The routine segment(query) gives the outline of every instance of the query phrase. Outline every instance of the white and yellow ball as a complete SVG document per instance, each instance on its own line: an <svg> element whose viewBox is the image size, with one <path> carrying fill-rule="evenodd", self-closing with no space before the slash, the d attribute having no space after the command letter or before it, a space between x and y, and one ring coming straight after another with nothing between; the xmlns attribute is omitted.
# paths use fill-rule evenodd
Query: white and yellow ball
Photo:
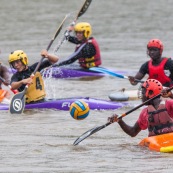
<svg viewBox="0 0 173 173"><path fill-rule="evenodd" d="M77 120L82 120L86 118L89 114L90 109L88 104L82 100L78 100L74 102L70 105L70 113L73 118Z"/></svg>

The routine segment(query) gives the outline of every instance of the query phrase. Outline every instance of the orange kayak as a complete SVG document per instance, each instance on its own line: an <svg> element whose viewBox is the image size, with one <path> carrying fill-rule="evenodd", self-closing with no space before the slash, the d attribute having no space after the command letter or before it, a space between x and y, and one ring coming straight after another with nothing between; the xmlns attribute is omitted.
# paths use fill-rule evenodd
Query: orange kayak
<svg viewBox="0 0 173 173"><path fill-rule="evenodd" d="M145 138L142 140L141 141L139 144L140 146L144 146L150 148L148 149L153 150L159 152L164 152L169 153L173 152L173 133L169 133L167 134L159 135Z"/></svg>

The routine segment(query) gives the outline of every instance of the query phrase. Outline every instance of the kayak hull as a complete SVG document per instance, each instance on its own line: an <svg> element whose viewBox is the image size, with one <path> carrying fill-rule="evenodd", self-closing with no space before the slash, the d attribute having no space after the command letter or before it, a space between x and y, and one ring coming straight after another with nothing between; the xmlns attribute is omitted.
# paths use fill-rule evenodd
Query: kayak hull
<svg viewBox="0 0 173 173"><path fill-rule="evenodd" d="M63 68L52 67L52 68L44 70L43 76L47 78L51 77L52 78L73 78L88 77L102 77L105 75L102 73L92 72L88 70L77 69Z"/></svg>
<svg viewBox="0 0 173 173"><path fill-rule="evenodd" d="M71 104L72 103L77 100L82 100L86 102L89 106L91 110L109 110L118 109L122 107L127 105L127 103L124 103L114 102L98 99L86 97L77 97L75 98L56 99L50 99L42 102L29 104L26 104L25 109L25 110L30 109L52 109L68 111ZM7 110L9 109L9 105L7 104L0 104L0 110Z"/></svg>
<svg viewBox="0 0 173 173"><path fill-rule="evenodd" d="M108 75L108 74L101 72L94 71L87 69L76 68L69 66L71 67L53 67L46 69L45 68L42 72L43 77L48 78L81 78L88 77L86 78L91 77L96 77L100 78ZM115 71L118 73L124 73L126 72L120 71Z"/></svg>
<svg viewBox="0 0 173 173"><path fill-rule="evenodd" d="M169 133L161 135L160 135L144 138L144 139L140 141L139 145L142 146L144 146L151 150L159 152L163 152L172 153L173 151L173 133Z"/></svg>
<svg viewBox="0 0 173 173"><path fill-rule="evenodd" d="M102 71L95 71L87 69L83 69L78 66L74 65L69 65L71 66L55 67L47 68L41 71L43 77L46 78L61 78L65 79L72 78L101 78L105 76L109 76L108 73L106 73ZM102 69L106 69L106 71L114 72L123 74L127 73L127 72L119 70L113 70L104 68ZM12 73L16 73L16 70L14 69L9 69L9 72ZM101 67L100 67L98 68L103 68ZM96 66L95 68L97 68Z"/></svg>
<svg viewBox="0 0 173 173"><path fill-rule="evenodd" d="M108 96L111 101L124 101L135 100L139 99L138 96L138 90L126 90L122 91L119 91L112 93Z"/></svg>

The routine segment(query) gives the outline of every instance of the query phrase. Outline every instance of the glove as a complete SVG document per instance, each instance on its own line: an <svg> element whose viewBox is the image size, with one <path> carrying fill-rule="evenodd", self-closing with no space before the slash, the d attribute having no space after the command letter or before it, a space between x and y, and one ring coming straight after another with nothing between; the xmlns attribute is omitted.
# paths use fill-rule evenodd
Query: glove
<svg viewBox="0 0 173 173"><path fill-rule="evenodd" d="M138 83L134 80L136 79L132 76L128 76L128 78L130 82L132 85L136 85Z"/></svg>
<svg viewBox="0 0 173 173"><path fill-rule="evenodd" d="M170 88L164 88L161 93L162 97L166 98L170 97L168 98L172 98L173 96L172 92L170 91L168 92L167 90Z"/></svg>
<svg viewBox="0 0 173 173"><path fill-rule="evenodd" d="M108 117L108 122L112 123L117 122L119 121L118 116L119 115L115 114L110 117Z"/></svg>
<svg viewBox="0 0 173 173"><path fill-rule="evenodd" d="M66 30L68 31L65 31L64 35L66 40L68 41L70 36L70 31Z"/></svg>

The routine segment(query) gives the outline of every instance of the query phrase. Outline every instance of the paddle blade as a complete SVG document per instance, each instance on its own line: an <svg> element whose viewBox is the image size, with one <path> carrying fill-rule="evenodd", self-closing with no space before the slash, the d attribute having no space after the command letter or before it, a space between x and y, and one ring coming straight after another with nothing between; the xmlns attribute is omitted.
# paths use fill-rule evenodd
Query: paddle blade
<svg viewBox="0 0 173 173"><path fill-rule="evenodd" d="M91 67L90 70L92 71L101 72L107 74L111 76L122 78L128 79L128 77L114 72L110 70L104 68L98 67Z"/></svg>
<svg viewBox="0 0 173 173"><path fill-rule="evenodd" d="M75 147L77 145L82 141L93 134L93 130L94 132L97 127L96 127L94 128L93 128L89 130L76 139L73 144Z"/></svg>
<svg viewBox="0 0 173 173"><path fill-rule="evenodd" d="M11 114L21 114L23 112L25 105L25 94L22 92L15 94L12 99L10 104L10 108L9 109Z"/></svg>
<svg viewBox="0 0 173 173"><path fill-rule="evenodd" d="M109 125L111 124L109 123L104 124L106 125L102 125L91 129L86 132L76 139L73 144L75 147L77 145L82 141L93 134L104 128Z"/></svg>
<svg viewBox="0 0 173 173"><path fill-rule="evenodd" d="M92 1L93 0L86 0L82 6L80 10L77 15L76 20L86 12Z"/></svg>

